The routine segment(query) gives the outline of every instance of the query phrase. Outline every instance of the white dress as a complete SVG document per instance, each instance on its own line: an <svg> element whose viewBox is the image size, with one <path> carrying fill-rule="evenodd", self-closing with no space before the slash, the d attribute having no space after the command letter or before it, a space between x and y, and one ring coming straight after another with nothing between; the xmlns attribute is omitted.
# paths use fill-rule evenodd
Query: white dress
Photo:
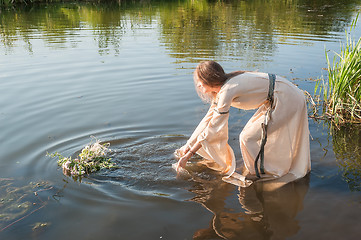
<svg viewBox="0 0 361 240"><path fill-rule="evenodd" d="M268 73L252 72L246 72L230 79L223 85L217 96L217 101L211 105L209 110L186 144L191 147L198 141L202 147L196 152L204 158L215 162L218 169L227 175L224 180L241 186L248 186L251 182L245 179L245 174L241 175L235 172L236 164L234 152L228 143L228 126L229 110L231 106L241 109L258 109L243 129L240 135L240 146L245 169L248 175L255 175L254 162L259 151L262 137L262 130L261 125L264 121L266 112L270 104L267 100L269 82ZM308 120L306 101L303 92L290 82L277 75L275 84L273 109L267 132L267 141L264 151L264 167L267 178L278 179L284 176L284 183L304 177L311 169ZM237 180L236 182L232 182L232 178Z"/></svg>

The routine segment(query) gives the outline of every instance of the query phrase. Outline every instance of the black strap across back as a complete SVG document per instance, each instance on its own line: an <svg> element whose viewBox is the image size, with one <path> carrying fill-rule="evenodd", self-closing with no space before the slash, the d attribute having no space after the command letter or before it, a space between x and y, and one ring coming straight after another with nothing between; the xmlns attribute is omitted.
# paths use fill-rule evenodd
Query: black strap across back
<svg viewBox="0 0 361 240"><path fill-rule="evenodd" d="M261 174L265 174L264 167L264 147L267 141L267 130L269 121L270 121L273 104L274 98L274 93L275 81L276 77L275 74L268 74L269 80L269 89L267 99L269 101L270 105L265 115L265 118L264 123L261 124L262 130L262 139L259 153L256 157L254 164L255 171L258 178L260 178L260 171L262 173ZM258 170L258 162L260 158L260 165Z"/></svg>

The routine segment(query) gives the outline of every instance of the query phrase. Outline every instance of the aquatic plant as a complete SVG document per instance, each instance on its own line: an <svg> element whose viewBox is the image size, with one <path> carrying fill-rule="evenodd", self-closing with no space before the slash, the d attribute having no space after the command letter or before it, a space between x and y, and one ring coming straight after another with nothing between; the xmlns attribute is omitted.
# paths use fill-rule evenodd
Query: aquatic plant
<svg viewBox="0 0 361 240"><path fill-rule="evenodd" d="M76 158L69 157L65 157L60 154L56 152L52 154L47 154L51 157L58 157L58 165L62 167L64 174L70 176L80 176L91 173L97 171L101 169L109 169L117 167L111 162L111 158L108 157L108 155L111 151L109 148L110 144L108 143L101 144L99 140L96 140L95 143L91 143L83 148L80 153Z"/></svg>
<svg viewBox="0 0 361 240"><path fill-rule="evenodd" d="M328 64L328 82L320 81L315 88L315 92L319 91L321 98L324 102L324 113L337 124L347 123L361 123L361 39L360 37L356 43L352 38L350 34L352 30L356 25L359 13L351 25L350 32L346 32L346 43L341 46L340 54L335 53L332 64L326 52L326 57Z"/></svg>
<svg viewBox="0 0 361 240"><path fill-rule="evenodd" d="M47 191L54 190L48 181L31 182L28 184L19 187L15 180L11 178L0 178L0 233L5 230L13 226L46 206L48 202L41 197L39 193ZM51 191L54 197L58 194Z"/></svg>

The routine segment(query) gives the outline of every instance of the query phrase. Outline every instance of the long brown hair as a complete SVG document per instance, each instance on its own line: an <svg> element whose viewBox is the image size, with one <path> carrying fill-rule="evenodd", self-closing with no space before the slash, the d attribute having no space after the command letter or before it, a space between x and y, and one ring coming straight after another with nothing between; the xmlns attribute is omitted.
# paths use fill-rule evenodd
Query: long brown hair
<svg viewBox="0 0 361 240"><path fill-rule="evenodd" d="M224 70L220 64L214 61L204 61L200 63L199 63L194 73L195 78L199 79L203 83L211 87L217 87L221 86L229 79L240 74L244 73L246 71L237 71L229 73L228 74L224 72Z"/></svg>
<svg viewBox="0 0 361 240"><path fill-rule="evenodd" d="M206 102L210 102L214 100L215 96L211 94L205 94L201 92L197 86L197 82L198 80L202 82L202 83L211 87L218 87L223 86L224 83L229 79L240 74L244 73L246 71L236 71L229 73L225 73L221 65L218 63L214 61L203 61L198 64L194 73L194 82L197 93L202 100Z"/></svg>

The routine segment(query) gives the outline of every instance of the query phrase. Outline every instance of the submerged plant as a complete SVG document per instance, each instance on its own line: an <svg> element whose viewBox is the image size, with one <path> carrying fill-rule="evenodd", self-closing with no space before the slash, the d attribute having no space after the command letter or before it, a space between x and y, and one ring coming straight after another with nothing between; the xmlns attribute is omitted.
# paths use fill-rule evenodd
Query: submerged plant
<svg viewBox="0 0 361 240"><path fill-rule="evenodd" d="M324 101L324 112L337 124L348 122L361 122L361 38L359 38L357 42L353 41L346 30L346 44L342 45L340 53L335 53L332 64L327 54L326 57L328 64L328 83L320 82L316 85L315 91L323 92L321 99ZM351 26L350 32L356 25L358 14Z"/></svg>
<svg viewBox="0 0 361 240"><path fill-rule="evenodd" d="M19 186L15 180L10 178L0 178L0 233L13 226L32 215L34 213L42 209L47 205L48 201L39 196L45 194L38 194L41 192L49 191L54 189L48 181L31 182L25 185L21 185ZM51 191L47 196L49 201L49 199L52 194L54 198L58 194Z"/></svg>
<svg viewBox="0 0 361 240"><path fill-rule="evenodd" d="M58 157L58 165L61 166L65 175L80 176L91 173L97 171L101 169L109 169L117 167L111 162L111 158L108 157L108 153L112 151L109 149L110 143L101 144L99 140L96 140L95 143L91 143L82 149L79 155L75 158L69 157L65 157L60 154L56 152L48 156L54 157Z"/></svg>

